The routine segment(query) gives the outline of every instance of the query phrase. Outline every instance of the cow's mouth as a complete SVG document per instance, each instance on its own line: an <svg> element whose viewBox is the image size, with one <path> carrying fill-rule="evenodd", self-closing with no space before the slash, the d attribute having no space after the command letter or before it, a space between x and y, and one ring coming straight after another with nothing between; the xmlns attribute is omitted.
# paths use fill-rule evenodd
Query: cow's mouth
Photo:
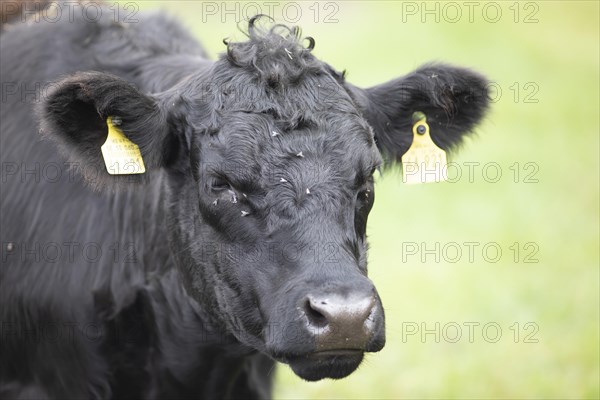
<svg viewBox="0 0 600 400"><path fill-rule="evenodd" d="M290 366L296 375L308 381L317 381L325 378L340 379L350 375L360 364L365 353L361 350L351 349L337 349L331 350L315 352L304 355L292 356L285 357L285 360Z"/></svg>

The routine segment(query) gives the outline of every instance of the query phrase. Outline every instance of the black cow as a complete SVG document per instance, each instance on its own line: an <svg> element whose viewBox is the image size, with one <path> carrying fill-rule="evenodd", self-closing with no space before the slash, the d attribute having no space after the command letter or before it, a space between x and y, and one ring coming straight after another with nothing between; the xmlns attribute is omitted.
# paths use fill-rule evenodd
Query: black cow
<svg viewBox="0 0 600 400"><path fill-rule="evenodd" d="M1 123L1 240L2 247L0 385L1 398L269 398L275 360L286 363L305 380L346 377L358 367L365 352L381 351L385 341L383 307L373 284L367 277L365 228L374 199L373 174L383 162L396 163L412 142L412 113L424 112L437 145L450 150L481 119L487 107L486 79L471 71L444 65L429 65L387 83L363 90L351 84L337 71L311 54L314 40L300 37L298 29L270 23L267 18L252 18L247 25L247 41L227 43L227 53L211 62L198 42L177 23L159 13L143 14L138 24L112 20L115 12L107 10L93 22L78 15L52 23L42 19L8 23L0 37L2 96ZM140 149L146 173L110 176L100 150L107 136L108 117Z"/></svg>

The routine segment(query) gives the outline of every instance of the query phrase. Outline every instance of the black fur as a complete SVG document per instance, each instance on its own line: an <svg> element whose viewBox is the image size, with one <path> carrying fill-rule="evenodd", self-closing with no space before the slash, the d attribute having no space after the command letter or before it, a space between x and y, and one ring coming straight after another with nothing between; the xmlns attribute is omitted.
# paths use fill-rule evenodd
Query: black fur
<svg viewBox="0 0 600 400"><path fill-rule="evenodd" d="M487 106L486 80L471 71L439 65L426 66L404 77L370 89L359 89L310 53L315 40L302 40L298 30L279 25L263 26L264 19L251 19L246 42L227 44L227 52L216 61L207 60L201 46L169 18L153 13L142 16L139 24L114 23L108 16L94 23L78 19L74 22L13 24L0 35L3 98L0 125L2 161L1 222L1 289L0 397L7 398L269 398L275 360L289 363L298 375L309 380L344 377L356 369L364 352L379 351L385 343L383 309L374 287L366 276L366 220L374 200L372 174L382 163L381 153L394 163L410 144L412 112L426 112L435 142L450 149L481 119ZM319 348L340 350L340 344L323 343L323 338L338 340L334 328L320 336L309 329L319 316L308 316L307 294L347 297L366 293L373 302L367 339L350 354L320 356ZM123 133L140 147L148 172L133 176L108 175L99 149L107 133L106 117L121 117ZM48 176L48 166L59 166L61 176ZM38 83L38 96L28 93Z"/></svg>

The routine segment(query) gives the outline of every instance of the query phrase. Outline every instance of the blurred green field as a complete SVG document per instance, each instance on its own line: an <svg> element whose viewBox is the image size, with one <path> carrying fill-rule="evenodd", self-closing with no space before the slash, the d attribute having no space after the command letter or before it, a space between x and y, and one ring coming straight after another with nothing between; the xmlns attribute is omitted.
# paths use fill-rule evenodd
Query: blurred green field
<svg viewBox="0 0 600 400"><path fill-rule="evenodd" d="M495 98L490 115L454 159L462 173L455 183L404 186L398 173L388 172L377 182L377 202L369 220L370 243L370 276L376 284L386 309L388 343L382 352L370 355L358 371L342 381L303 382L285 365L278 366L275 399L334 398L507 398L532 399L599 398L600 287L599 262L599 1L497 2L491 6L477 2L470 23L467 5L456 2L463 16L456 23L456 10L443 3L364 1L294 3L303 11L299 22L305 34L316 38L315 54L339 69L348 69L348 79L356 85L370 86L408 72L426 61L437 60L470 67L486 74L494 83ZM144 7L160 6L182 17L214 57L223 50L222 37L244 38L236 29L236 19L243 18L244 3L173 1L167 2L144 2ZM439 245L440 262L421 250L434 248ZM439 23L433 14L422 14L423 6L432 11L439 6ZM273 15L284 23L283 3ZM265 13L267 3L255 2ZM468 163L473 163L473 174L470 180ZM296 20L291 8L286 19ZM474 251L470 260L468 242Z"/></svg>

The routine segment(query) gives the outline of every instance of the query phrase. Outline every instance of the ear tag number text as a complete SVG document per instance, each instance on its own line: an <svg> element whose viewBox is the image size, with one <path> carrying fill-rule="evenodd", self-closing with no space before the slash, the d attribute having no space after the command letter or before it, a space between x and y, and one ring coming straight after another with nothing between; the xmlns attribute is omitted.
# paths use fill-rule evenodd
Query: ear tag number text
<svg viewBox="0 0 600 400"><path fill-rule="evenodd" d="M113 121L113 117L107 117L108 133L105 143L101 146L101 150L108 173L112 175L121 175L140 174L145 173L145 166L138 145L129 140Z"/></svg>
<svg viewBox="0 0 600 400"><path fill-rule="evenodd" d="M430 133L429 126L426 122L426 118L423 115L413 126L413 141L408 151L402 156L403 182L409 184L416 184L446 181L447 160L445 151L438 147L431 138Z"/></svg>

